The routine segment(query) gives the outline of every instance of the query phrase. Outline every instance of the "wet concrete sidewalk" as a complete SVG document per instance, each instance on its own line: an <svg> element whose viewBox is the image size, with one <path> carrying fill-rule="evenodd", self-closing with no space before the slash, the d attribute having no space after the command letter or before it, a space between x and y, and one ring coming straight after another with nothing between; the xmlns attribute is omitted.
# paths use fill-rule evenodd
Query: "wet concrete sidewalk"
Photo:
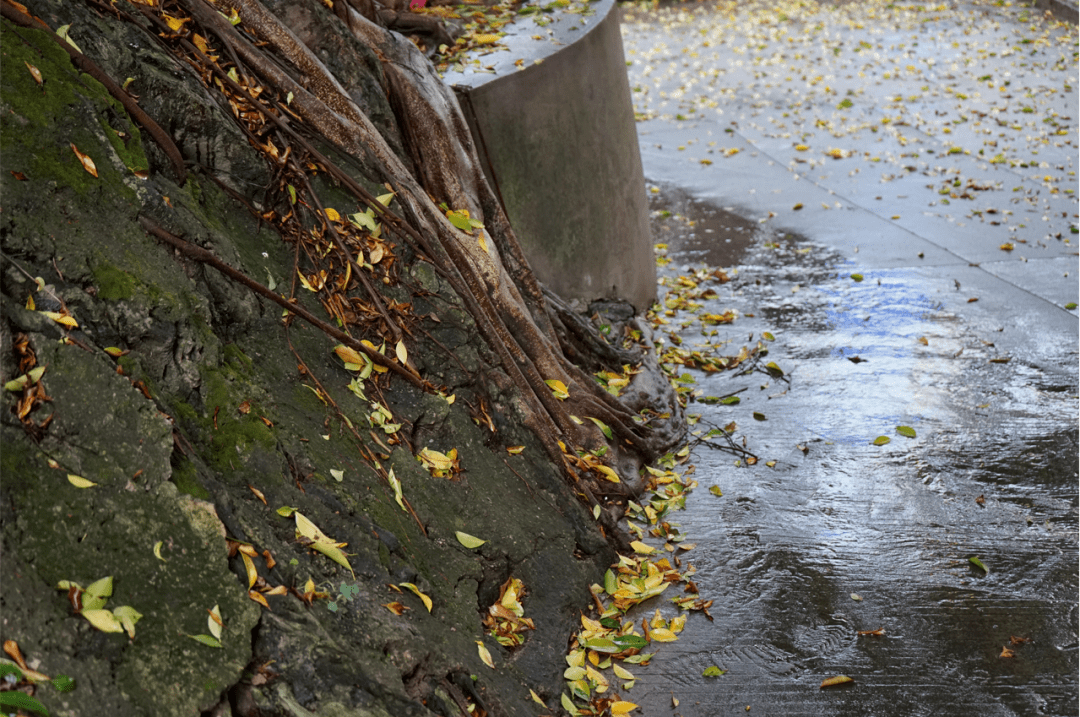
<svg viewBox="0 0 1080 717"><path fill-rule="evenodd" d="M684 512L669 517L696 547L686 554L702 596L713 598L715 623L693 614L678 642L663 646L624 696L648 714L1075 715L1078 709L1077 512L1077 154L1076 30L1029 11L994 4L778 3L690 5L624 12L624 40L639 117L639 133L666 285L700 307L674 301L662 313L665 345L678 352L729 355L762 339L784 377L764 370L691 375L700 432L736 423L734 438L760 459L752 468L714 439L696 443L690 456L700 485ZM720 284L697 269L704 265L730 267L731 282ZM846 687L819 690L821 680L843 673L856 680ZM740 318L719 326L701 317L734 308ZM737 391L738 405L708 401ZM713 664L727 672L718 678L701 676Z"/></svg>

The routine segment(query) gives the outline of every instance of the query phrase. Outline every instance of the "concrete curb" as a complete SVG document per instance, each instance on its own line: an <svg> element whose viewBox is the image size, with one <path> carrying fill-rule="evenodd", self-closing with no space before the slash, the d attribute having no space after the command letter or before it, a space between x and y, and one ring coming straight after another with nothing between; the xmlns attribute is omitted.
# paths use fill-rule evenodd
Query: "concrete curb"
<svg viewBox="0 0 1080 717"><path fill-rule="evenodd" d="M615 0L600 0L554 12L525 17L504 28L509 34L501 40L510 49L483 57L492 64L446 73L444 80L456 90L490 183L500 198L528 260L541 281L563 298L589 301L601 298L623 298L642 311L656 299L656 277L640 153Z"/></svg>
<svg viewBox="0 0 1080 717"><path fill-rule="evenodd" d="M1065 21L1080 25L1080 5L1074 0L1032 0L1031 6L1038 9L1050 11L1054 17L1060 21Z"/></svg>

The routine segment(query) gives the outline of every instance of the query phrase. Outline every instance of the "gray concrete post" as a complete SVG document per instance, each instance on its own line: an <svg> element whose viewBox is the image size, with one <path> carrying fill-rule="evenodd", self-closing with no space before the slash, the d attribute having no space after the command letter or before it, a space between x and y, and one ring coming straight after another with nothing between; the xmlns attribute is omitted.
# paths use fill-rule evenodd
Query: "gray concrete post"
<svg viewBox="0 0 1080 717"><path fill-rule="evenodd" d="M585 300L620 297L642 311L656 299L656 276L640 155L615 0L603 0L589 5L596 13L574 30L569 26L584 19L578 15L563 16L554 41L538 42L523 33L537 30L526 17L515 24L516 37L505 38L512 52L502 53L495 74L450 72L445 79L457 92L490 181L500 198L529 261L540 280L564 298ZM512 64L520 58L525 70Z"/></svg>

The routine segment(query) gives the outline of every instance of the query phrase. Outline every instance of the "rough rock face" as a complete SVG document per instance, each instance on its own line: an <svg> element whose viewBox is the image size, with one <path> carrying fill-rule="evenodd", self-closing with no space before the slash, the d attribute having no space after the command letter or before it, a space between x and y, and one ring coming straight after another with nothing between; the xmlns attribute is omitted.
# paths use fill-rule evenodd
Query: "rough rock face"
<svg viewBox="0 0 1080 717"><path fill-rule="evenodd" d="M53 29L70 23L72 39L119 84L129 77L140 104L177 142L190 171L181 187L165 155L100 83L78 70L50 34L3 21L2 152L0 355L4 382L34 366L46 368L38 386L3 393L1 638L16 641L33 667L47 675L70 674L77 688L64 694L40 685L35 693L54 715L457 715L470 703L492 714L540 714L528 691L557 703L565 641L596 577L612 560L611 548L531 434L521 427L506 396L473 381L491 357L450 287L424 264L414 264L386 294L440 319L410 353L418 368L455 392L453 404L384 375L366 402L346 388L352 378L333 354L334 341L298 320L285 327L281 309L160 244L137 223L140 215L204 248L263 284L286 288L293 279L293 249L242 203L259 208L274 173L195 74L161 51L146 30L78 2L39 0L26 5ZM59 580L88 584L110 574L115 586L107 608L128 604L142 614L133 635L99 632L73 610ZM480 621L510 575L525 582L525 613L537 623L522 647L510 652L485 635ZM349 65L356 100L393 146L401 147L377 61ZM295 522L275 510L291 505L345 549L352 572L297 540ZM433 477L412 455L423 447L459 453L461 470L453 479ZM263 594L269 610L248 597L248 570L236 543L254 546L257 591L283 586L296 592ZM400 440L369 424L372 398L381 398L402 427ZM217 605L224 621L220 650L191 638L208 633L208 610ZM412 511L404 510L365 454L395 474ZM364 185L377 188L380 178L357 161L351 169ZM414 594L389 587L408 582L432 599L430 613ZM63 310L79 324L71 330L40 312ZM455 540L457 530L488 541L472 551ZM86 172L72 147L94 159L98 177ZM301 601L309 578L325 597ZM493 653L495 670L478 657L478 640ZM342 40L356 57L371 56L358 42ZM96 482L91 488L75 487L68 474ZM408 608L400 617L383 605L396 601ZM300 301L325 316L311 294ZM39 86L26 65L37 67L45 82Z"/></svg>

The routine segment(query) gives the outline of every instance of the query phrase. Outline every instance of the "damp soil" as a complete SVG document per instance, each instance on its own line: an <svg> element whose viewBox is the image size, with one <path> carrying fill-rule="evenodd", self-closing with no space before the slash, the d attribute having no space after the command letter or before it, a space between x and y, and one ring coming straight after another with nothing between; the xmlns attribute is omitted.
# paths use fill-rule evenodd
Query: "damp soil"
<svg viewBox="0 0 1080 717"><path fill-rule="evenodd" d="M756 466L701 440L690 454L700 487L675 520L694 548L682 558L694 566L701 596L713 599L714 623L695 613L677 642L662 647L650 667L634 670L639 682L626 696L649 714L954 715L1075 715L1077 711L1077 382L1072 338L1063 337L1054 371L1020 351L1007 353L995 344L994 330L966 319L965 305L949 282L912 268L867 269L856 282L848 258L801 235L761 228L732 207L717 206L672 187L658 187L652 198L654 236L668 245L667 274L675 275L717 260L733 277L701 311L737 310L739 320L705 336L698 325L677 332L684 348L726 342L731 353L770 332L769 355L786 373L781 380L761 371L694 375L700 398L741 392L738 406L693 401L687 413L700 415L698 430L736 423L735 440L760 458ZM823 679L843 674L855 680L845 687L820 690ZM701 672L714 664L726 674L704 679ZM914 439L897 434L897 425L914 428ZM858 635L881 627L882 636Z"/></svg>

